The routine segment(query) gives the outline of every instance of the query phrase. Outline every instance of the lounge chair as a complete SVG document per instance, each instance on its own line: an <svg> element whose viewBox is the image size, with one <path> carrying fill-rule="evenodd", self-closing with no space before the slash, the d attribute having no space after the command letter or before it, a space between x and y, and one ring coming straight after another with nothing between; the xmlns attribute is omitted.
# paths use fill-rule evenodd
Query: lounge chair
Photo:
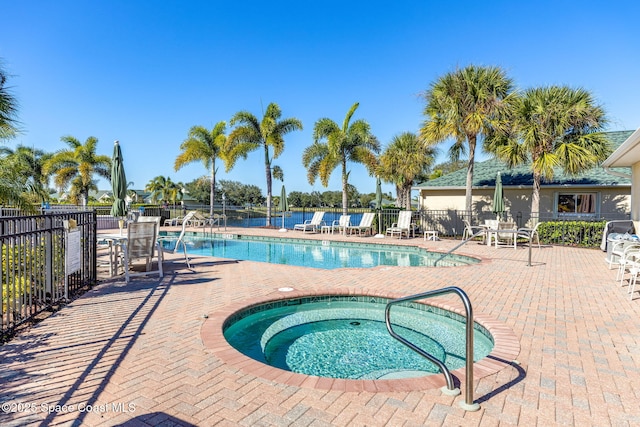
<svg viewBox="0 0 640 427"><path fill-rule="evenodd" d="M340 233L346 233L346 229L350 224L350 215L341 215L338 220L334 220L331 225L322 226L321 229L322 232L332 233L333 234L336 230Z"/></svg>
<svg viewBox="0 0 640 427"><path fill-rule="evenodd" d="M183 219L183 223L187 223L187 226L202 227L208 225L210 221L204 215L197 211L190 211L188 215ZM189 214L193 214L188 218Z"/></svg>
<svg viewBox="0 0 640 427"><path fill-rule="evenodd" d="M162 263L160 256L158 256L158 270L151 270L152 264L152 260L156 251L157 239L156 222L137 222L128 224L127 233L127 239L122 243L124 260L123 264L125 275L125 280L128 284L131 276L155 274L159 274L160 279L163 277ZM145 259L145 272L131 273L130 268L136 259Z"/></svg>
<svg viewBox="0 0 640 427"><path fill-rule="evenodd" d="M299 230L304 232L302 233L311 232L317 232L324 223L323 219L325 212L321 211L316 211L311 220L306 220L301 224L294 224L294 230Z"/></svg>
<svg viewBox="0 0 640 427"><path fill-rule="evenodd" d="M372 224L375 217L375 213L371 212L367 212L362 215L359 225L347 226L347 230L350 234L353 232L357 232L361 237L363 232L366 234L372 234Z"/></svg>
<svg viewBox="0 0 640 427"><path fill-rule="evenodd" d="M387 228L386 234L392 236L397 235L400 240L404 234L409 238L409 234L413 229L411 222L412 211L400 211L398 217L398 223L393 223L391 227Z"/></svg>
<svg viewBox="0 0 640 427"><path fill-rule="evenodd" d="M174 218L169 218L165 219L164 224L164 226L177 226L182 225L184 217L182 216L178 216Z"/></svg>
<svg viewBox="0 0 640 427"><path fill-rule="evenodd" d="M195 214L195 210L187 214L184 218L185 219L182 224L182 230L178 237L166 236L161 236L158 238L159 242L158 247L160 261L163 262L163 253L177 253L177 252L181 246L184 254L185 259L188 269L191 269L190 261L188 255L186 245L183 239L189 222Z"/></svg>

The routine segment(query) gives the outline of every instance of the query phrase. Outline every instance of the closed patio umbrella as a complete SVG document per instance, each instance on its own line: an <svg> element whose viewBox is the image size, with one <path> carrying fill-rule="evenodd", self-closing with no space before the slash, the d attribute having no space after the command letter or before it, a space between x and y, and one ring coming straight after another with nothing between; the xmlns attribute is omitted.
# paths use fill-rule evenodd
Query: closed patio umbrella
<svg viewBox="0 0 640 427"><path fill-rule="evenodd" d="M376 189L375 208L378 212L378 237L383 236L381 233L381 227L382 229L381 220L382 197L381 181L380 177L376 177Z"/></svg>
<svg viewBox="0 0 640 427"><path fill-rule="evenodd" d="M118 217L122 218L119 221L120 233L122 233L123 223L123 218L126 214L126 206L125 202L127 185L126 177L124 169L122 153L118 141L114 141L114 150L112 159L111 174L111 180L113 196L114 199L110 213L114 217Z"/></svg>
<svg viewBox="0 0 640 427"><path fill-rule="evenodd" d="M498 172L495 185L494 196L492 206L492 212L496 215L496 219L500 220L505 210L504 204L503 191L501 176L500 172Z"/></svg>
<svg viewBox="0 0 640 427"><path fill-rule="evenodd" d="M283 184L281 191L280 199L279 203L278 208L282 213L282 228L278 231L282 232L286 232L285 223L284 225L285 219L285 214L289 209L288 202L286 194L285 186Z"/></svg>

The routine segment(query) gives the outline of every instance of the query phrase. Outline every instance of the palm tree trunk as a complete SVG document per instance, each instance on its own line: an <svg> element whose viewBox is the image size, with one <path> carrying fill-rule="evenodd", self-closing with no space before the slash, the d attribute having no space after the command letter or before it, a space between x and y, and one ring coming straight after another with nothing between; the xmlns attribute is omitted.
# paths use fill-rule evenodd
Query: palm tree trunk
<svg viewBox="0 0 640 427"><path fill-rule="evenodd" d="M272 177L270 164L268 152L268 149L265 145L265 167L266 171L267 191L267 202L266 225L267 227L271 226L271 216L272 194Z"/></svg>
<svg viewBox="0 0 640 427"><path fill-rule="evenodd" d="M346 168L346 160L343 160L342 165L342 197L343 215L348 215L348 196L347 198L348 174Z"/></svg>
<svg viewBox="0 0 640 427"><path fill-rule="evenodd" d="M216 199L216 161L214 157L211 161L211 187L209 190L209 217L213 217L213 204Z"/></svg>
<svg viewBox="0 0 640 427"><path fill-rule="evenodd" d="M533 187L531 205L531 216L537 223L539 219L540 194L541 176L540 172L533 171Z"/></svg>
<svg viewBox="0 0 640 427"><path fill-rule="evenodd" d="M472 190L474 167L476 140L477 139L476 135L468 136L469 151L469 155L467 173L466 179L465 202L465 210L471 214L472 208Z"/></svg>

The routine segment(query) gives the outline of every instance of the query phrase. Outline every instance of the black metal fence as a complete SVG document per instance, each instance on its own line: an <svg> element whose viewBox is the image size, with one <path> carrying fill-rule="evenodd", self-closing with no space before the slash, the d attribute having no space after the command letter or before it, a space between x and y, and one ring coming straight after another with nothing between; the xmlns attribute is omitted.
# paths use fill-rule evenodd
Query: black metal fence
<svg viewBox="0 0 640 427"><path fill-rule="evenodd" d="M532 215L528 212L506 212L501 216L505 220L513 221L519 228L530 226L530 218L536 218L540 222L539 231L541 242L548 244L593 247L599 247L606 221L631 219L629 213L614 212L602 213L597 217L590 215L575 215L555 216L551 213L536 214ZM497 217L491 212L478 214L467 211L450 209L452 210L422 210L413 212L413 222L416 235L426 230L437 230L442 238L461 238L465 227L464 220L468 220L472 224L478 224ZM311 208L294 209L283 214L274 209L272 213L271 222L272 227L292 229L295 225L311 219L315 211L325 211L324 222L328 225L338 220L343 211L341 207ZM262 207L245 207L216 205L214 212L219 214L225 213L229 227L266 227L266 209ZM375 232L385 233L386 228L397 222L399 209L381 209L375 217L373 228ZM351 224L358 224L364 212L371 212L371 209L350 208L348 212ZM208 214L209 206L188 205L187 209L191 210L196 209ZM167 209L166 214L171 215L176 213Z"/></svg>
<svg viewBox="0 0 640 427"><path fill-rule="evenodd" d="M97 276L96 265L96 213L92 210L51 213L29 216L12 216L0 218L0 244L2 255L1 265L0 314L0 343L10 337L17 327L44 311L53 309L84 289L96 283ZM76 222L73 234L74 238L73 254L67 248L70 242L64 225ZM68 274L70 258L76 267L72 273Z"/></svg>

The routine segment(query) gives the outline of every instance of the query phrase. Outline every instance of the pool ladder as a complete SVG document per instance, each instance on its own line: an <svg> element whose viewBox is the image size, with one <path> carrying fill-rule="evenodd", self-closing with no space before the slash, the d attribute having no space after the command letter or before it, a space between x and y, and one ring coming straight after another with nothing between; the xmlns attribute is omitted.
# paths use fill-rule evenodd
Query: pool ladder
<svg viewBox="0 0 640 427"><path fill-rule="evenodd" d="M469 298L463 290L457 287L447 287L437 290L429 291L422 293L393 300L387 303L385 309L385 320L387 329L391 336L416 352L438 366L445 377L446 381L446 387L442 387L441 391L445 394L456 396L460 394L460 389L454 387L453 377L448 369L443 362L396 333L393 329L390 318L391 314L391 307L396 304L418 300L451 293L455 293L461 298L465 308L466 314L466 327L465 327L466 339L465 401L459 404L464 410L471 411L477 411L481 406L473 401L473 334L474 330L473 325L473 313L471 304Z"/></svg>

